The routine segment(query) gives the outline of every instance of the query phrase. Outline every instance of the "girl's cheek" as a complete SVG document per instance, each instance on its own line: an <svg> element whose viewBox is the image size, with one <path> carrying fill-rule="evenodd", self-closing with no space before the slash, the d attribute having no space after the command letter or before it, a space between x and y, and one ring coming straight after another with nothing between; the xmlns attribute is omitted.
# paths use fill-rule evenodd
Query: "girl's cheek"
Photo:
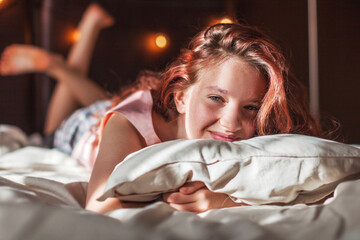
<svg viewBox="0 0 360 240"><path fill-rule="evenodd" d="M204 101L202 102L200 103L202 104L199 104L202 108L204 111L214 114L221 110L221 107L219 103L212 102L208 101Z"/></svg>
<svg viewBox="0 0 360 240"><path fill-rule="evenodd" d="M212 105L208 104L201 104L199 107L198 115L199 113L203 114L205 118L210 120L211 119L216 118L217 114L218 116L219 109L216 107Z"/></svg>
<svg viewBox="0 0 360 240"><path fill-rule="evenodd" d="M243 126L247 136L246 137L246 138L250 138L254 136L255 134L255 121L256 120L252 119L251 120L244 122Z"/></svg>
<svg viewBox="0 0 360 240"><path fill-rule="evenodd" d="M241 114L244 119L246 119L246 121L254 121L257 115L257 111L247 110L248 109L243 109L242 112L242 114Z"/></svg>

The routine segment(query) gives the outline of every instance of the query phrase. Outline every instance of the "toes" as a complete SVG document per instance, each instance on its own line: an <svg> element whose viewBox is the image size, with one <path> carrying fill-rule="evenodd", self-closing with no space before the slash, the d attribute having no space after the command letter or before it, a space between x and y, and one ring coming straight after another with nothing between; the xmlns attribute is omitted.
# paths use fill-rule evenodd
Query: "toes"
<svg viewBox="0 0 360 240"><path fill-rule="evenodd" d="M96 3L92 3L87 9L85 12L84 17L86 19L93 19L102 27L109 27L113 25L115 21L115 19L104 9L98 4Z"/></svg>

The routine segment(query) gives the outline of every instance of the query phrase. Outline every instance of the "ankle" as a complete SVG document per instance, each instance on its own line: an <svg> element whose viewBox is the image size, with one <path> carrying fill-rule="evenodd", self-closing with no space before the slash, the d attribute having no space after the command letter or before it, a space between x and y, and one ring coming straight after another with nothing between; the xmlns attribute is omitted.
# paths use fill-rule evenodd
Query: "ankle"
<svg viewBox="0 0 360 240"><path fill-rule="evenodd" d="M57 79L62 76L61 75L61 74L67 66L62 56L61 55L53 54L49 56L48 61L48 66L45 71L45 73L52 77Z"/></svg>

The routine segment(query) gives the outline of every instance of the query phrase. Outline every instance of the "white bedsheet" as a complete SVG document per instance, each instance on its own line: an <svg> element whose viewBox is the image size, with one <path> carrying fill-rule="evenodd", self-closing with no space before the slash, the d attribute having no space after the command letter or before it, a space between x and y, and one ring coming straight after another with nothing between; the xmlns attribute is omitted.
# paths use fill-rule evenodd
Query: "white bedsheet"
<svg viewBox="0 0 360 240"><path fill-rule="evenodd" d="M86 183L89 178L89 173L72 159L57 151L33 147L26 147L4 155L0 157L0 239L122 239L296 239L360 239L360 180L341 183L336 189L334 196L324 204L308 206L304 205L286 206L254 206L212 210L198 215L190 213L175 211L166 204L158 202L144 208L134 209L121 209L110 212L106 216L90 212L83 209L86 191Z"/></svg>

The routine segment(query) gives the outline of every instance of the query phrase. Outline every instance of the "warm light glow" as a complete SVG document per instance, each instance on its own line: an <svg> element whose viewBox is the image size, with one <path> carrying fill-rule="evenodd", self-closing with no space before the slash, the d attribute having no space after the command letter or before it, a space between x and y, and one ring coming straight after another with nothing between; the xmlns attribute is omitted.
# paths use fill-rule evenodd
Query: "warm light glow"
<svg viewBox="0 0 360 240"><path fill-rule="evenodd" d="M79 41L79 40L81 36L81 34L79 30L76 29L72 31L71 34L71 40L72 42L76 42Z"/></svg>
<svg viewBox="0 0 360 240"><path fill-rule="evenodd" d="M0 0L0 4L2 4L4 0Z"/></svg>
<svg viewBox="0 0 360 240"><path fill-rule="evenodd" d="M147 34L144 40L145 40L146 48L149 52L154 53L158 53L162 52L169 47L170 43L170 40L168 36L164 33L151 33Z"/></svg>
<svg viewBox="0 0 360 240"><path fill-rule="evenodd" d="M233 21L229 18L227 17L225 17L221 19L220 22L221 23L227 24L228 23L233 23Z"/></svg>
<svg viewBox="0 0 360 240"><path fill-rule="evenodd" d="M160 34L156 36L155 41L156 46L160 48L165 48L167 44L167 40L165 36L162 34Z"/></svg>
<svg viewBox="0 0 360 240"><path fill-rule="evenodd" d="M227 24L234 23L234 21L232 20L233 19L227 16L225 16L221 18L212 18L210 22L210 26L213 25L221 23L223 24Z"/></svg>

